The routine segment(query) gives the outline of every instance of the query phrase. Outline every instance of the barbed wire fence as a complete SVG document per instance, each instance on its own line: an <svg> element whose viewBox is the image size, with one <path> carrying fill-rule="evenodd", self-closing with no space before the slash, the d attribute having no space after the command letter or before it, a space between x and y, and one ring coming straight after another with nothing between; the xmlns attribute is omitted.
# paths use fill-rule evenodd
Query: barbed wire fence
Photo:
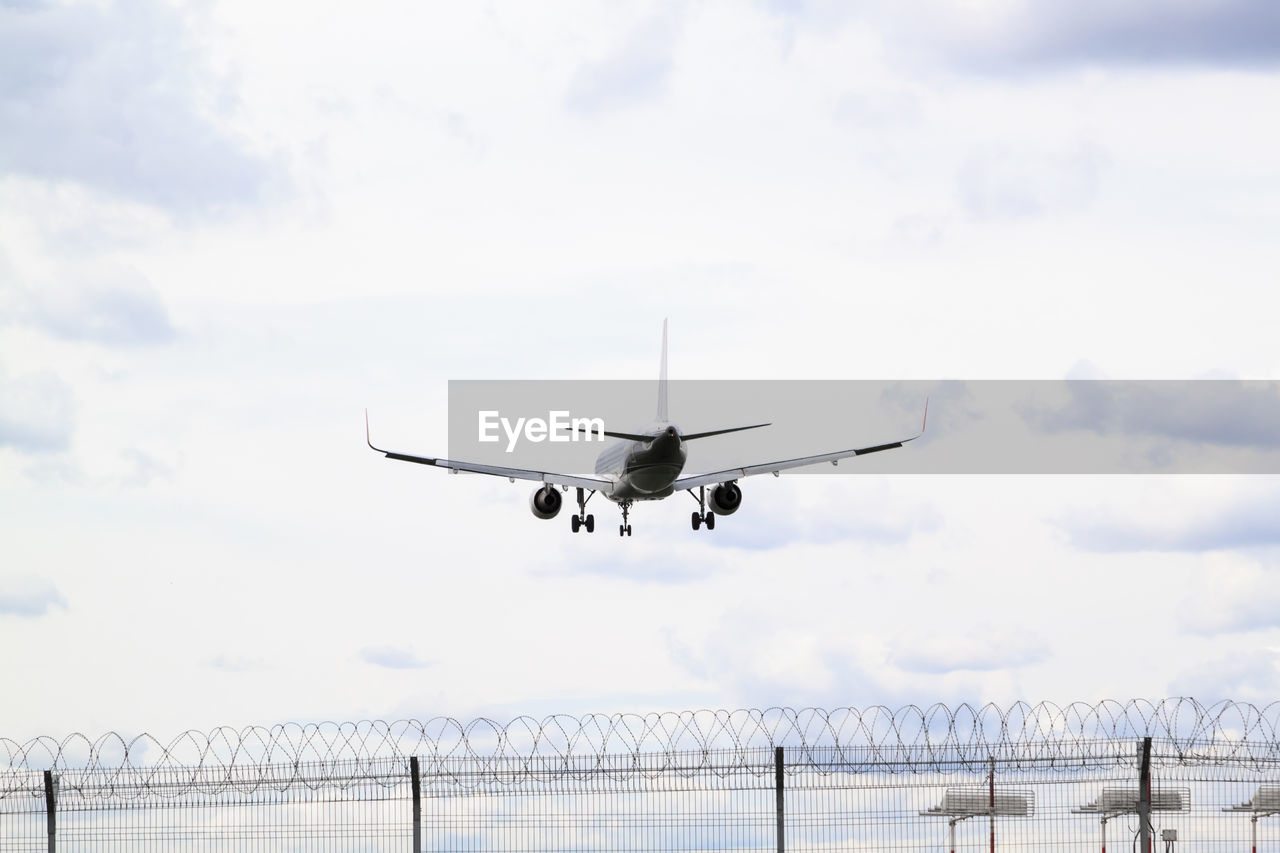
<svg viewBox="0 0 1280 853"><path fill-rule="evenodd" d="M1136 849L1145 827L1150 849L1211 851L1280 849L1280 701L1269 705L1172 699L1155 702L983 705L715 711L518 718L502 725L489 719L297 724L187 732L164 743L149 735L0 740L0 850L509 850L991 850L1057 850Z"/></svg>

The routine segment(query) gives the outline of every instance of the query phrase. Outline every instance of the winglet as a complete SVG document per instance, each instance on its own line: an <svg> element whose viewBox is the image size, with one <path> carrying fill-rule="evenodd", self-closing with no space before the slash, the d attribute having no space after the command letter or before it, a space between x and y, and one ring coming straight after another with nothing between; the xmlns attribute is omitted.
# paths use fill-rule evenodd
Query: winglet
<svg viewBox="0 0 1280 853"><path fill-rule="evenodd" d="M366 431L366 438L368 446L375 451L385 453L387 452L372 445L369 425L368 412L367 408L365 409Z"/></svg>
<svg viewBox="0 0 1280 853"><path fill-rule="evenodd" d="M927 423L927 416L928 410L929 398L930 397L926 396L926 401L924 409L924 415L922 421L922 427L919 435L923 435L925 431Z"/></svg>

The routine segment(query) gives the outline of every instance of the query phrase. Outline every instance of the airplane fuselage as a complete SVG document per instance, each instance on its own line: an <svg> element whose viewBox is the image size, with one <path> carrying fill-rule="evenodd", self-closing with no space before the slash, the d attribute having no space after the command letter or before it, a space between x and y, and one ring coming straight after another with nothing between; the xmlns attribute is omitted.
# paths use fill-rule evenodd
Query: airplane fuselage
<svg viewBox="0 0 1280 853"><path fill-rule="evenodd" d="M603 493L612 501L660 499L669 496L673 490L673 484L682 471L687 459L687 450L680 431L675 425L659 424L644 433L646 441L625 440L616 442L604 450L596 460L595 474L611 481L612 486Z"/></svg>

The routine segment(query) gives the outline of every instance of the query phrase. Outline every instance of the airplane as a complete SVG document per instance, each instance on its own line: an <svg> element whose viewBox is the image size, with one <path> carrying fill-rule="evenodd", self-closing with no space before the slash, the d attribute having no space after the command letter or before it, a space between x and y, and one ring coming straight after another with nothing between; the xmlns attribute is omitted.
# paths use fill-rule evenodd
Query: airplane
<svg viewBox="0 0 1280 853"><path fill-rule="evenodd" d="M692 530L714 530L717 516L730 516L741 506L742 492L736 481L745 477L823 463L835 465L842 459L898 448L922 436L927 423L928 399L919 433L895 442L786 459L681 477L687 456L686 442L719 435L771 426L767 423L686 434L668 420L667 323L664 319L657 410L654 424L642 433L604 432L604 436L619 439L600 453L594 466L594 477L524 469L413 455L385 450L372 445L366 409L366 439L369 447L387 458L449 469L453 473L464 471L544 483L530 497L531 512L539 519L551 520L562 510L563 500L556 487L576 489L577 513L571 517L571 531L595 532L595 516L586 512L586 503L598 493L619 506L622 514L619 536L632 536L629 512L635 501L659 500L685 490L699 503L691 518ZM708 497L707 486L713 486Z"/></svg>

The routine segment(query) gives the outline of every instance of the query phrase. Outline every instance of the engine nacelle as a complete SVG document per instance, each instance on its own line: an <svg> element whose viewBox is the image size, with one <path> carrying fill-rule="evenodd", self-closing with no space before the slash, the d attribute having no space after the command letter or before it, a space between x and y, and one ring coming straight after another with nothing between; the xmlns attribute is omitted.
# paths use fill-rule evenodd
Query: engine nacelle
<svg viewBox="0 0 1280 853"><path fill-rule="evenodd" d="M742 498L742 491L733 480L716 486L712 491L709 500L710 508L718 515L725 516L730 515L737 511L741 504Z"/></svg>
<svg viewBox="0 0 1280 853"><path fill-rule="evenodd" d="M562 508L563 500L561 493L552 485L547 485L536 490L532 495L530 501L531 510L535 516L541 519L548 520L556 517Z"/></svg>

